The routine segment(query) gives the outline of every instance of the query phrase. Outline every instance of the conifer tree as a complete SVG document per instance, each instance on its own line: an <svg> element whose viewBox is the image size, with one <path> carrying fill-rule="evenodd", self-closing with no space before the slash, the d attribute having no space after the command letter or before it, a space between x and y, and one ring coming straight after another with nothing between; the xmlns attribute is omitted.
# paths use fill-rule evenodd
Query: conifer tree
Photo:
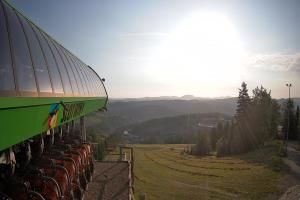
<svg viewBox="0 0 300 200"><path fill-rule="evenodd" d="M272 138L276 138L278 136L278 132L277 127L278 127L281 114L280 113L280 106L277 101L278 100L273 99L272 102L271 120L270 137Z"/></svg>
<svg viewBox="0 0 300 200"><path fill-rule="evenodd" d="M239 90L239 94L237 102L236 117L237 121L238 120L245 115L246 112L248 107L250 104L251 100L248 94L247 84L244 82L242 82L241 87Z"/></svg>
<svg viewBox="0 0 300 200"><path fill-rule="evenodd" d="M277 129L278 123L280 117L279 106L276 100L272 99L271 95L271 91L269 91L262 86L254 89L252 98L249 97L248 92L247 85L244 81L240 89L239 88L239 93L235 118L230 126L224 126L223 131L223 135L218 141L216 147L218 156L240 153L249 151L264 145L266 141L270 140L276 137L277 133Z"/></svg>

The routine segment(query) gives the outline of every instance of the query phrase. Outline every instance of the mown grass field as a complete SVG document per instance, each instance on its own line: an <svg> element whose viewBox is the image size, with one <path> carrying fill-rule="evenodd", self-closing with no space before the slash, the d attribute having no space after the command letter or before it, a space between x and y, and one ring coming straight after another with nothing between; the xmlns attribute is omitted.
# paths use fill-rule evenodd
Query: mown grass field
<svg viewBox="0 0 300 200"><path fill-rule="evenodd" d="M230 157L218 158L214 156L197 157L189 155L185 155L181 153L186 145L133 145L134 149L134 154L135 164L134 168L135 176L135 195L137 199L141 192L146 193L146 200L168 200L219 199L276 199L282 191L278 191L277 187L278 181L281 175L267 167L265 163L253 160L252 157L256 158L258 156L264 157L265 152L255 152L255 154L235 157Z"/></svg>

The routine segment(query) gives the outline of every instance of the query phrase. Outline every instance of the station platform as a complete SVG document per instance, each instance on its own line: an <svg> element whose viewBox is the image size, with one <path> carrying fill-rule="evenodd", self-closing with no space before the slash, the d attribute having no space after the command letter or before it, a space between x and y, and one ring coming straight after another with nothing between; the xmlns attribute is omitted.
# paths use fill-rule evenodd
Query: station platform
<svg viewBox="0 0 300 200"><path fill-rule="evenodd" d="M130 200L134 198L132 194L131 163L128 161L95 161L95 170L92 181L89 183L87 191L85 192L85 196L84 200Z"/></svg>

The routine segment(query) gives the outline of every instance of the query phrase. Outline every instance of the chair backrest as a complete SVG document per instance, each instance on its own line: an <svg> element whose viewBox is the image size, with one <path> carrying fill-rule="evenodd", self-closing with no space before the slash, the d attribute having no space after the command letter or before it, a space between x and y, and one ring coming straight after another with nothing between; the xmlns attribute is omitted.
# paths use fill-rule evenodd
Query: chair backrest
<svg viewBox="0 0 300 200"><path fill-rule="evenodd" d="M16 164L16 160L14 152L13 153L12 149L8 149L1 152L0 153L0 176L4 178L8 178L14 175Z"/></svg>

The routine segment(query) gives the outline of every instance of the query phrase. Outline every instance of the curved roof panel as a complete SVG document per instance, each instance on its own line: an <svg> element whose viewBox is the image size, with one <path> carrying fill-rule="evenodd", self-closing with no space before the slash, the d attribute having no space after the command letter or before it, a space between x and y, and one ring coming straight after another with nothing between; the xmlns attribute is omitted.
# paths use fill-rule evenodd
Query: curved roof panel
<svg viewBox="0 0 300 200"><path fill-rule="evenodd" d="M6 2L2 0L0 2L0 83L0 96L22 96L51 97L67 96L92 97L107 97L106 91L101 79L95 71L87 65L34 24Z"/></svg>

